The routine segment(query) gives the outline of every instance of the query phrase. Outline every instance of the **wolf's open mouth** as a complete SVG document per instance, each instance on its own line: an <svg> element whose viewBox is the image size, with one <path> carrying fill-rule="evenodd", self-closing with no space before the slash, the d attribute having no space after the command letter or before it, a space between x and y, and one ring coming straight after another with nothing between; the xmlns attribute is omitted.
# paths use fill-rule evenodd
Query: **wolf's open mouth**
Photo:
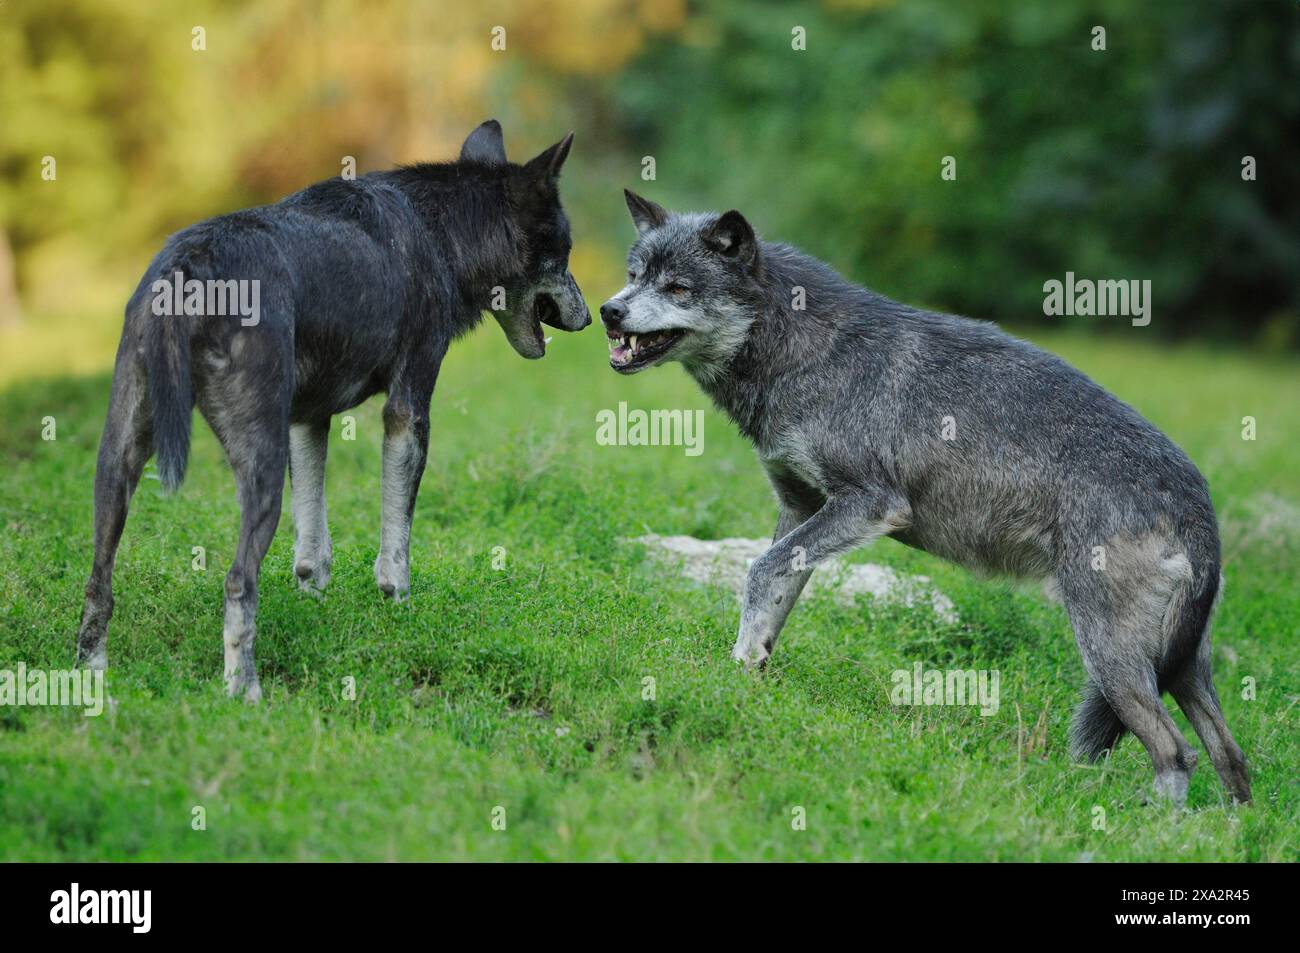
<svg viewBox="0 0 1300 953"><path fill-rule="evenodd" d="M621 373L640 369L650 365L668 353L685 334L684 329L670 329L640 334L624 334L607 330L607 337L610 348L610 366Z"/></svg>
<svg viewBox="0 0 1300 953"><path fill-rule="evenodd" d="M563 329L559 323L560 313L559 307L551 295L544 293L539 293L534 296L533 313L534 320L541 324L545 324L549 326Z"/></svg>
<svg viewBox="0 0 1300 953"><path fill-rule="evenodd" d="M535 295L531 312L532 322L531 328L539 351L538 357L545 353L546 346L550 343L551 338L543 334L542 327L544 323L550 326L559 327L556 322L559 316L559 309L553 298L546 294L540 293Z"/></svg>

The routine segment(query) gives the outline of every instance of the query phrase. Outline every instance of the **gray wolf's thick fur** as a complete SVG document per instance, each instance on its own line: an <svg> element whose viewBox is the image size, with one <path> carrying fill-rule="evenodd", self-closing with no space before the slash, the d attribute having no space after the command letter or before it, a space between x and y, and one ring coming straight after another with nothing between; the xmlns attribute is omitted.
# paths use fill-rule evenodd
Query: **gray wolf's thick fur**
<svg viewBox="0 0 1300 953"><path fill-rule="evenodd" d="M488 120L469 135L456 162L417 165L346 180L327 179L271 205L200 222L172 236L153 260L127 306L95 479L95 550L78 639L78 660L89 667L106 668L114 559L132 496L145 463L156 448L163 488L175 489L186 471L193 406L197 405L224 447L236 480L242 517L238 547L225 583L225 674L228 691L256 701L261 692L253 657L260 566L278 524L286 463L290 469L295 536L294 571L302 589L316 593L330 581L332 552L323 493L330 418L383 391L382 525L374 575L381 592L401 601L409 593L409 532L428 447L430 402L442 360L453 340L471 329L490 308L516 352L537 359L546 351L541 324L577 331L591 322L588 310L568 267L571 233L558 196L558 175L570 149L572 134L522 166L507 162L500 125ZM180 274L185 281L246 283L259 289L260 313L246 326L243 315L158 313L156 286Z"/></svg>
<svg viewBox="0 0 1300 953"><path fill-rule="evenodd" d="M1076 753L1096 759L1130 729L1151 754L1158 793L1182 803L1196 756L1162 704L1161 692L1171 691L1202 740L1227 790L1240 802L1251 797L1244 757L1224 722L1211 677L1209 621L1220 585L1220 548L1216 520L1205 482L1186 455L1138 413L1058 358L982 322L910 308L846 281L828 267L786 245L761 242L741 214L671 214L650 201L626 193L639 238L630 252L628 284L600 310L611 341L611 367L625 374L676 359L754 444L780 504L774 544L750 569L733 657L762 666L811 571L820 562L885 535L980 571L1044 579L1068 611L1089 681L1072 730Z"/></svg>

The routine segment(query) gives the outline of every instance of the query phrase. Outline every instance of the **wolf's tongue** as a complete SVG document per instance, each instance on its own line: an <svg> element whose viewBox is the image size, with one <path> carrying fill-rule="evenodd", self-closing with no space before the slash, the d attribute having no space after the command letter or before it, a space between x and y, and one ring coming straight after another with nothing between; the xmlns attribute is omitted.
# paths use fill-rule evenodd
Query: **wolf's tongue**
<svg viewBox="0 0 1300 953"><path fill-rule="evenodd" d="M621 364L629 363L633 357L633 353L630 346L621 344L615 346L610 353L610 357L613 362Z"/></svg>

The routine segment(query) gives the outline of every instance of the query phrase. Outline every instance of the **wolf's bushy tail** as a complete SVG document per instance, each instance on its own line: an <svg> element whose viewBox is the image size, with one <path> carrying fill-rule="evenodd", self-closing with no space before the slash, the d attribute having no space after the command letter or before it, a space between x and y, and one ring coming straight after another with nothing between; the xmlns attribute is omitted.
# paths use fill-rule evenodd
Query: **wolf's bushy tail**
<svg viewBox="0 0 1300 953"><path fill-rule="evenodd" d="M1195 576L1176 588L1166 611L1162 636L1165 653L1157 669L1159 691L1167 691L1180 677L1197 654L1207 634L1222 582L1216 541L1212 560L1207 554Z"/></svg>
<svg viewBox="0 0 1300 953"><path fill-rule="evenodd" d="M143 309L144 357L149 397L151 405L158 471L164 492L174 492L184 479L189 453L194 396L191 375L191 326L185 315L155 315L149 312L149 300L145 298L133 306Z"/></svg>
<svg viewBox="0 0 1300 953"><path fill-rule="evenodd" d="M1127 729L1095 683L1089 682L1085 689L1083 700L1076 710L1071 724L1070 738L1072 755L1080 760L1095 761L1112 748L1125 733Z"/></svg>

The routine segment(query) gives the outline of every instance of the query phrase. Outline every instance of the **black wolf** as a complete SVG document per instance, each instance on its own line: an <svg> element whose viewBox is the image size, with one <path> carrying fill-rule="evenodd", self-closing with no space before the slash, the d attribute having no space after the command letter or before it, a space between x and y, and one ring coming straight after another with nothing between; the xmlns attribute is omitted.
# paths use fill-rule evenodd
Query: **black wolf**
<svg viewBox="0 0 1300 953"><path fill-rule="evenodd" d="M570 228L558 196L558 176L571 147L572 134L522 166L507 162L499 123L488 120L467 137L458 160L320 182L271 205L202 221L172 236L150 265L127 307L95 477L95 552L78 640L78 660L89 667L106 668L113 564L130 500L146 461L155 450L163 488L176 489L186 470L193 407L197 405L224 447L237 482L242 525L236 555L225 581L225 676L229 693L261 697L253 654L259 569L278 524L286 462L291 473L296 575L303 589L320 590L329 580L332 551L324 502L324 465L331 416L385 391L381 543L374 574L381 591L400 600L409 593L408 538L415 502L427 455L430 401L440 365L452 340L472 329L490 308L515 349L527 359L544 356L543 323L572 332L590 324L589 312L568 267Z"/></svg>
<svg viewBox="0 0 1300 953"><path fill-rule="evenodd" d="M1226 788L1240 802L1251 797L1244 757L1225 724L1211 677L1209 625L1220 584L1220 547L1216 520L1205 481L1186 455L1141 415L1062 361L985 323L910 308L850 283L817 261L786 245L760 242L741 213L677 215L627 192L639 238L629 254L628 285L601 308L615 371L629 373L677 359L754 444L781 506L774 544L750 569L734 657L750 665L763 665L814 565L884 535L982 571L1038 577L1067 607L1090 681L1073 729L1076 752L1096 758L1131 729L1153 758L1158 792L1181 803L1196 756L1162 704L1161 692L1171 691L1202 740Z"/></svg>

